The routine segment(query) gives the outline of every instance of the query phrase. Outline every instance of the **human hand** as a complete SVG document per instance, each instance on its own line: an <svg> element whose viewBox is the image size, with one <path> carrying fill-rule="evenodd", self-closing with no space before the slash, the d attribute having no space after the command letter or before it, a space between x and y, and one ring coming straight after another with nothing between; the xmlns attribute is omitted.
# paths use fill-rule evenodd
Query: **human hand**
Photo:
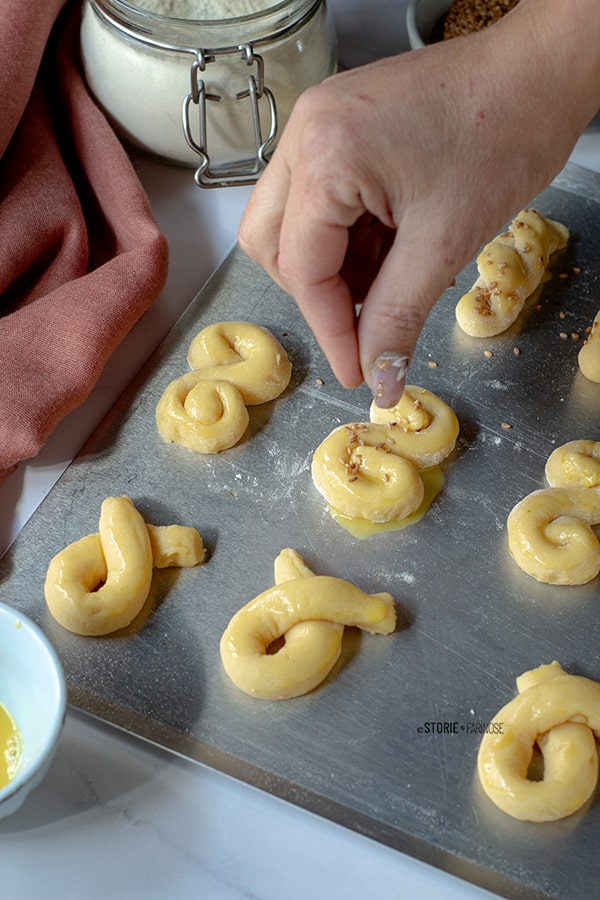
<svg viewBox="0 0 600 900"><path fill-rule="evenodd" d="M354 388L367 379L379 406L394 406L402 393L407 366L430 308L482 245L548 184L564 164L580 131L594 112L598 97L582 97L570 57L552 57L554 27L542 28L539 10L565 5L554 0L525 0L501 22L483 32L336 75L300 97L271 161L252 194L240 227L239 244L295 299L342 385Z"/></svg>

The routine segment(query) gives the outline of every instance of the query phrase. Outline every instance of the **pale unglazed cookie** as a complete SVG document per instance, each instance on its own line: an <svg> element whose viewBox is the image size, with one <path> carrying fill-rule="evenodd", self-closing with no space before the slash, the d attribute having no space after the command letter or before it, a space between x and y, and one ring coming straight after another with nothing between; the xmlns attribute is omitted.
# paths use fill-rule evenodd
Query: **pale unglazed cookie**
<svg viewBox="0 0 600 900"><path fill-rule="evenodd" d="M46 602L52 615L65 629L81 635L96 636L108 634L128 625L142 609L150 589L153 567L194 566L203 561L204 553L203 541L196 529L185 526L148 526L129 497L108 497L102 502L98 532L86 536L69 545L53 557L48 567L44 589Z"/></svg>
<svg viewBox="0 0 600 900"><path fill-rule="evenodd" d="M578 361L579 367L583 375L591 381L596 383L600 383L600 310L596 315L589 334L584 343L578 355Z"/></svg>
<svg viewBox="0 0 600 900"><path fill-rule="evenodd" d="M555 449L546 462L545 475L549 485L553 487L595 487L600 486L600 442L589 440L575 440L567 443Z"/></svg>
<svg viewBox="0 0 600 900"><path fill-rule="evenodd" d="M394 429L394 439L403 452L420 468L438 465L453 451L459 431L459 422L452 408L433 393L424 388L412 385L406 385L400 401L393 408L379 408L374 400L370 408L370 420L375 423L392 425Z"/></svg>
<svg viewBox="0 0 600 900"><path fill-rule="evenodd" d="M285 549L275 561L275 587L263 592L239 610L231 619L220 641L220 655L227 675L239 689L256 698L274 700L288 699L302 695L312 690L326 678L340 656L343 626L355 626L373 634L390 634L395 630L396 616L393 598L387 593L366 594L351 583L338 578L314 575L296 551ZM285 643L274 653L268 653L269 646L282 637Z"/></svg>
<svg viewBox="0 0 600 900"><path fill-rule="evenodd" d="M249 423L247 405L255 405L275 399L285 390L290 380L292 367L283 347L267 329L251 323L241 322L220 322L207 327L197 334L190 344L187 359L193 370L173 380L163 392L156 409L156 419L158 430L167 441L180 444L188 449L204 454L217 453L232 447L241 439Z"/></svg>
<svg viewBox="0 0 600 900"><path fill-rule="evenodd" d="M600 684L588 678L567 674L556 661L525 673L517 679L518 695L495 715L480 745L477 766L480 782L487 796L502 810L516 819L535 822L555 821L573 814L587 802L595 790L598 774L596 739L600 739ZM544 772L542 780L531 780L527 776L536 743L543 754Z"/></svg>
<svg viewBox="0 0 600 900"><path fill-rule="evenodd" d="M547 218L535 209L525 209L519 213L506 231L496 237L486 245L477 258L478 278L470 291L459 300L456 309L456 317L459 325L468 335L476 337L489 337L502 333L515 322L527 299L540 285L552 254L566 246L569 238L569 230L560 223Z"/></svg>

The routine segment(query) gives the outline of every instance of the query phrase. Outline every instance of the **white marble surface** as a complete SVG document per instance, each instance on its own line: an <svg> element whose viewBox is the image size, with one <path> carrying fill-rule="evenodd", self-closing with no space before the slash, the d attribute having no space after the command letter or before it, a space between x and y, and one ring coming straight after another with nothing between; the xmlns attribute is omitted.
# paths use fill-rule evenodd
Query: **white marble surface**
<svg viewBox="0 0 600 900"><path fill-rule="evenodd" d="M418 896L467 900L492 894L213 771L155 748L74 711L70 711L56 758L46 779L13 817L0 822L0 899L5 900L105 900L161 900L210 900L330 898L396 900ZM199 192L188 173L134 155L134 161L171 248L171 272L160 299L116 353L86 405L62 423L37 458L23 466L0 487L0 554L11 543L94 427L233 244L248 189ZM351 0L331 0L340 38L340 57L346 66L405 48L404 0L368 3ZM600 172L600 126L593 124L580 141L572 160Z"/></svg>

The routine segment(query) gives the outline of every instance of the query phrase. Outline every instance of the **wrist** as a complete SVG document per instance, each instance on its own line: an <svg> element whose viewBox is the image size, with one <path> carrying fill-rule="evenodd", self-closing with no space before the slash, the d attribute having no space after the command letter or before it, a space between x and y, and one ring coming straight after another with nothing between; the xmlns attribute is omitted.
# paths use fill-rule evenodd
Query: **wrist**
<svg viewBox="0 0 600 900"><path fill-rule="evenodd" d="M545 80L554 114L562 123L564 133L574 142L600 108L600 3L596 0L522 0L505 19L504 28L521 32L523 53L527 53L533 76Z"/></svg>

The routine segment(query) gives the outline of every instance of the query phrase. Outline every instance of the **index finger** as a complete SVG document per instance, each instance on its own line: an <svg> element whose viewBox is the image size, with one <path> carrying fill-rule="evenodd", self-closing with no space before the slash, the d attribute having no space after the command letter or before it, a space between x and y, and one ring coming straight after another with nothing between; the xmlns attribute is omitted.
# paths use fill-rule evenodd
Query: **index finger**
<svg viewBox="0 0 600 900"><path fill-rule="evenodd" d="M342 274L349 238L349 229L365 210L357 204L353 207L340 201L332 194L324 197L321 191L313 192L305 178L292 178L287 202L281 224L278 267L283 282L292 294L327 358L338 380L346 387L356 387L364 381L359 361L354 296Z"/></svg>

